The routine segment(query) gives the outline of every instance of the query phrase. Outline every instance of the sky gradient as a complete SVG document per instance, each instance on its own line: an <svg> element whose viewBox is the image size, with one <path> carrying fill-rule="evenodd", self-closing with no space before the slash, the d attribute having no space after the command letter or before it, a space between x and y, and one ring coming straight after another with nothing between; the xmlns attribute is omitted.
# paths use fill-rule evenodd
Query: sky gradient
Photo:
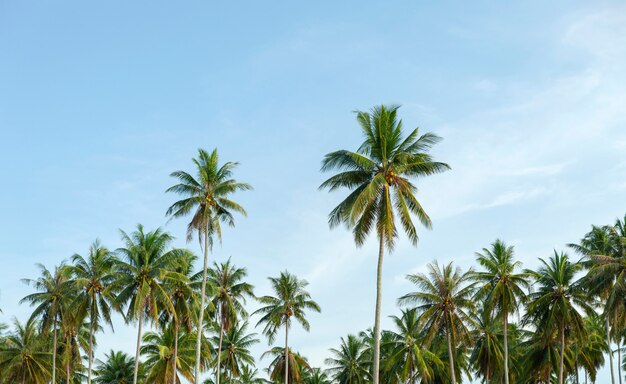
<svg viewBox="0 0 626 384"><path fill-rule="evenodd" d="M433 231L419 230L421 241L416 248L403 239L384 263L383 326L392 326L388 316L400 313L395 299L412 289L403 276L420 271L432 260L470 267L475 252L499 238L513 245L525 268L582 237L592 224L609 224L626 212L626 7L624 2L533 1L510 4L483 1L429 4L411 1L383 2L208 2L116 1L0 1L0 200L4 204L0 230L0 322L27 318L30 308L17 302L30 291L19 279L37 277L36 262L52 267L75 253L85 254L96 237L112 250L120 246L119 230L132 231L139 222L149 229L161 226L177 237L175 244L199 252L197 242L185 244L185 220L166 222L165 210L176 198L163 192L175 182L167 175L176 169L190 170L197 148L218 148L222 161L240 161L235 177L256 188L235 197L249 211L249 218L237 218L237 228L225 230L223 246L216 247L211 260L231 259L247 269L258 296L270 293L267 278L286 269L309 281L311 295L322 306L322 313L310 315L311 333L296 327L290 341L317 366L344 335L366 329L373 321L377 245L370 241L358 250L347 230L327 228L327 214L346 194L321 192L317 188L326 176L319 171L322 155L337 149L356 149L362 139L353 112L382 103L399 104L405 127L434 132L445 139L434 151L436 159L451 164L450 172L418 181L420 200L433 220ZM98 357L112 348L134 353L135 328L124 326L117 315L115 337L99 335ZM264 337L255 354L268 349ZM606 380L606 369L597 380Z"/></svg>

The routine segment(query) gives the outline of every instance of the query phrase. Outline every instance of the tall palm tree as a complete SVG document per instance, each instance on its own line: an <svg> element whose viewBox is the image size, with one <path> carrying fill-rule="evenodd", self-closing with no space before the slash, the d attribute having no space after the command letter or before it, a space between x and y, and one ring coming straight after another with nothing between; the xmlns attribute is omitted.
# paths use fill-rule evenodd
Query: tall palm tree
<svg viewBox="0 0 626 384"><path fill-rule="evenodd" d="M243 281L247 274L246 268L239 268L230 263L230 259L223 263L214 263L214 267L208 271L208 281L215 291L211 301L217 312L217 317L219 325L218 356L222 355L222 341L224 333L230 331L233 324L237 322L240 316L246 317L247 313L244 306L247 297L254 297L252 284ZM216 384L220 383L220 367L222 359L218 357L216 372Z"/></svg>
<svg viewBox="0 0 626 384"><path fill-rule="evenodd" d="M115 351L111 350L108 354L105 354L105 361L96 360L95 377L94 382L97 384L131 384L134 379L134 375L135 359L121 351ZM143 382L144 377L142 364L140 366L139 375L140 381L138 382Z"/></svg>
<svg viewBox="0 0 626 384"><path fill-rule="evenodd" d="M74 380L73 373L82 371L82 351L87 352L89 347L90 329L90 322L84 322L81 313L75 311L73 307L68 307L63 309L60 329L63 336L63 340L60 344L62 355L62 364L65 369L65 379L67 384L69 384ZM73 296L72 303L76 301L75 296Z"/></svg>
<svg viewBox="0 0 626 384"><path fill-rule="evenodd" d="M332 384L332 383L326 372L319 368L313 368L311 372L307 371L304 381L305 384Z"/></svg>
<svg viewBox="0 0 626 384"><path fill-rule="evenodd" d="M526 291L530 289L529 276L526 272L515 273L517 269L521 267L521 262L514 260L514 246L508 246L499 239L492 243L490 249L484 247L482 253L476 253L476 257L479 264L484 270L475 273L474 278L480 285L477 297L484 302L488 314L494 311L496 315L502 317L503 332L504 372L504 383L509 384L508 315L517 313L526 298Z"/></svg>
<svg viewBox="0 0 626 384"><path fill-rule="evenodd" d="M437 262L428 265L428 275L422 274L407 275L407 279L417 286L419 290L405 295L398 299L399 305L416 304L420 315L419 320L425 324L426 331L425 342L430 342L440 331L445 331L447 339L450 376L452 384L456 384L456 373L455 369L453 347L456 349L457 343L468 344L471 339L470 327L474 322L471 315L475 308L472 298L474 291L473 285L468 284L474 271L462 273L459 267L454 268L451 262L441 268Z"/></svg>
<svg viewBox="0 0 626 384"><path fill-rule="evenodd" d="M264 296L258 299L262 306L255 312L262 316L257 325L265 324L263 332L272 344L279 329L284 325L285 331L285 344L283 361L285 365L284 374L284 384L289 383L288 379L289 369L288 365L289 361L288 332L291 325L291 317L301 324L304 329L308 331L310 329L310 325L305 315L305 310L311 310L317 312L321 312L319 305L311 299L310 293L305 290L309 283L305 280L301 280L284 270L278 278L269 277L275 296Z"/></svg>
<svg viewBox="0 0 626 384"><path fill-rule="evenodd" d="M120 290L113 304L116 309L125 312L124 316L127 322L137 321L138 325L134 375L133 384L137 384L138 377L143 320L148 319L155 325L162 310L171 313L175 316L173 303L164 285L163 280L168 274L174 273L176 267L183 262L183 256L186 251L181 249L168 249L173 239L169 234L159 229L149 232L145 232L142 225L138 225L137 230L129 235L121 230L124 247L116 251L121 257L115 258L115 285Z"/></svg>
<svg viewBox="0 0 626 384"><path fill-rule="evenodd" d="M22 279L23 282L34 288L36 292L26 296L19 303L29 302L31 306L36 306L30 319L40 319L39 324L41 331L44 336L48 335L51 329L53 334L51 374L51 379L52 383L56 383L56 374L58 341L57 338L58 327L62 319L63 309L67 307L67 302L73 298L69 295L67 282L69 279L68 271L64 264L57 266L53 272L49 271L46 267L41 264L36 264L41 272L41 276L37 280L26 279Z"/></svg>
<svg viewBox="0 0 626 384"><path fill-rule="evenodd" d="M223 361L224 365L228 372L229 376L229 384L233 382L233 377L237 378L241 376L243 365L254 365L254 359L250 351L250 347L259 342L255 333L247 334L248 321L244 321L239 326L235 325L231 327L224 336L223 345L223 352L218 355L218 360ZM214 342L219 342L219 340L214 340Z"/></svg>
<svg viewBox="0 0 626 384"><path fill-rule="evenodd" d="M103 247L97 239L90 247L88 256L86 258L78 254L72 256L72 264L67 267L72 276L72 281L79 293L73 306L79 314L80 319L88 317L90 325L89 330L88 373L87 382L91 384L92 378L93 354L93 339L95 331L103 320L113 328L110 315L111 311L110 304L114 300L113 283L115 278L112 272L113 264L113 258L108 249Z"/></svg>
<svg viewBox="0 0 626 384"><path fill-rule="evenodd" d="M298 353L289 349L287 354L284 353L284 349L280 347L275 347L262 354L261 359L268 357L272 357L273 358L267 370L270 375L270 379L275 383L292 384L302 384L307 373L312 371L307 359ZM289 362L288 365L285 361L286 358Z"/></svg>
<svg viewBox="0 0 626 384"><path fill-rule="evenodd" d="M617 275L619 270L626 270L626 266L620 266L619 257L615 257L617 252L615 232L608 226L595 226L581 239L579 244L568 244L568 246L584 257L581 263L589 271L585 277L586 282L584 284L589 293L597 298L599 302L604 303L603 308L604 313L603 316L605 323L605 331L611 377L611 383L615 384L615 377L613 357L610 351L611 339L611 323L613 318L612 313L616 308L609 305L609 297L613 289Z"/></svg>
<svg viewBox="0 0 626 384"><path fill-rule="evenodd" d="M34 318L30 318L25 325L20 324L17 320L14 320L14 330L6 338L0 346L0 383L43 384L50 380L51 372L49 345L46 338L38 331L39 325Z"/></svg>
<svg viewBox="0 0 626 384"><path fill-rule="evenodd" d="M367 355L367 350L368 346L363 339L355 335L349 335L345 338L341 338L341 346L337 349L331 348L330 350L332 357L326 359L325 362L329 367L329 372L337 383L342 384L362 384L369 383L371 379L370 368L370 362Z"/></svg>
<svg viewBox="0 0 626 384"><path fill-rule="evenodd" d="M608 348L606 340L604 336L603 321L601 317L595 314L591 314L585 318L585 327L587 335L584 340L578 340L575 342L576 358L576 365L581 367L585 373L585 377L591 379L592 383L596 381L598 371L605 363L604 353ZM578 368L576 371L578 375Z"/></svg>
<svg viewBox="0 0 626 384"><path fill-rule="evenodd" d="M172 218L184 217L193 211L193 216L188 225L187 236L188 242L192 237L194 232L198 233L198 238L204 251L203 275L201 293L201 304L198 319L195 372L195 384L201 383L199 378L203 318L206 301L206 283L208 264L208 253L215 235L221 243L221 222L234 227L233 211L246 216L246 210L228 197L235 192L253 189L249 184L238 182L230 177L239 163L233 162L228 162L220 166L216 148L210 154L202 149L198 149L198 158L191 159L195 166L196 177L184 171L174 171L170 176L177 179L179 183L165 190L184 196L168 208L166 215Z"/></svg>
<svg viewBox="0 0 626 384"><path fill-rule="evenodd" d="M320 188L333 191L344 187L352 191L329 215L329 223L332 228L342 223L352 229L357 246L362 246L370 233L375 227L379 245L377 275L377 287L374 329L375 336L373 384L379 384L380 340L380 314L382 298L382 272L384 249L393 250L398 233L395 217L399 218L400 224L412 244L416 245L418 240L417 232L411 215L415 215L426 228L431 228L431 220L416 198L417 188L410 180L442 172L450 168L447 164L433 161L429 149L441 139L437 136L428 132L420 136L417 128L404 137L402 121L397 118L398 106L390 106L380 105L369 112L357 111L357 119L365 139L356 152L341 150L327 154L322 163L322 171L336 170L340 172L321 184Z"/></svg>
<svg viewBox="0 0 626 384"><path fill-rule="evenodd" d="M238 380L237 384L271 384L270 382L262 378L258 377L259 371L252 366L248 365L243 365L241 368L241 374Z"/></svg>
<svg viewBox="0 0 626 384"><path fill-rule="evenodd" d="M396 372L403 383L415 383L418 379L424 382L429 382L434 378L434 366L444 366L439 357L427 349L424 345L423 341L422 328L418 318L418 313L416 309L402 310L402 317L392 316L392 320L397 330L396 332L390 332L393 336L393 341L391 342L392 352L387 364L392 370Z"/></svg>
<svg viewBox="0 0 626 384"><path fill-rule="evenodd" d="M580 264L570 262L568 256L564 253L558 253L555 249L554 256L547 261L540 259L541 267L536 271L528 271L533 277L538 286L536 290L529 295L530 300L524 320L525 323L531 322L537 327L549 332L556 332L560 347L559 358L558 384L564 384L564 363L566 347L566 332L572 337L581 338L585 335L585 326L583 318L578 308L582 309L589 313L593 311L589 304L589 297L580 285L580 281L576 280L576 274L582 269Z"/></svg>

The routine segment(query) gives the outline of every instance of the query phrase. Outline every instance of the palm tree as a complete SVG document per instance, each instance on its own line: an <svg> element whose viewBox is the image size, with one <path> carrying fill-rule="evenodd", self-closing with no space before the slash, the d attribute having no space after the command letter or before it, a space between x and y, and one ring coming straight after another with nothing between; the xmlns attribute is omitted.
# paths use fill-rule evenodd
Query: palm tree
<svg viewBox="0 0 626 384"><path fill-rule="evenodd" d="M416 197L417 187L409 180L422 176L432 175L450 169L447 164L433 161L429 149L441 139L437 136L429 133L420 136L417 128L403 138L402 121L397 119L398 106L381 106L372 109L371 113L361 111L357 111L357 119L365 139L356 152L341 150L327 154L322 163L322 171L338 170L340 172L327 180L319 187L332 191L342 188L353 190L329 215L329 223L332 228L342 222L352 229L357 246L363 245L370 232L375 227L379 243L376 304L374 328L375 338L373 384L379 384L380 340L380 314L382 298L382 270L384 250L385 246L392 251L398 234L395 217L399 217L400 224L412 244L416 245L418 240L417 231L412 220L413 213L426 228L431 228L431 221Z"/></svg>
<svg viewBox="0 0 626 384"><path fill-rule="evenodd" d="M171 322L173 329L173 337L174 342L173 351L173 355L171 360L172 368L172 372L176 373L177 368L181 363L178 358L178 346L180 327L182 326L186 333L192 332L192 324L196 319L197 297L197 293L194 286L197 281L196 275L191 276L193 265L196 257L192 252L184 250L181 254L181 263L175 267L174 271L167 273L163 280L164 287L170 296L174 309L174 313L162 312L160 320L160 327L165 330ZM172 374L172 384L176 384L177 374Z"/></svg>
<svg viewBox="0 0 626 384"><path fill-rule="evenodd" d="M193 368L195 351L195 334L183 332L175 333L174 323L159 332L148 332L143 337L143 343L141 349L141 353L145 358L146 379L148 383L181 383L181 376L192 382L194 377L194 372ZM205 368L208 362L210 348L205 338L203 342L202 368ZM174 359L174 348L175 344L178 348L177 361L177 370L172 363Z"/></svg>
<svg viewBox="0 0 626 384"><path fill-rule="evenodd" d="M82 315L71 307L66 307L62 312L61 331L63 335L63 340L60 344L62 355L63 366L65 367L65 375L66 383L69 384L74 380L72 376L74 372L80 372L82 368L82 356L81 351L88 351L90 334L90 324L83 321ZM75 302L75 297L71 302Z"/></svg>
<svg viewBox="0 0 626 384"><path fill-rule="evenodd" d="M295 276L286 271L281 273L278 278L269 277L275 296L264 296L258 299L263 306L254 312L263 315L256 325L265 324L263 332L268 338L271 344L274 340L276 335L280 327L285 326L285 346L284 351L285 355L283 359L285 365L284 374L284 383L288 384L289 364L288 332L291 325L291 317L295 318L307 332L311 327L305 316L305 310L309 310L321 312L319 305L311 299L310 295L306 290L308 283L306 280L300 280Z"/></svg>
<svg viewBox="0 0 626 384"><path fill-rule="evenodd" d="M9 334L0 346L0 383L43 384L50 379L51 370L49 346L47 339L41 335L38 329L40 326L35 319L31 317L24 326L14 319L14 331Z"/></svg>
<svg viewBox="0 0 626 384"><path fill-rule="evenodd" d="M470 314L475 310L473 299L474 289L468 283L473 274L472 270L462 273L459 267L454 269L451 262L442 268L435 262L428 265L428 275L420 274L407 275L407 279L418 287L419 291L407 294L398 299L399 305L416 304L420 314L419 321L424 323L427 331L424 342L429 343L438 332L444 331L447 337L450 377L452 384L456 384L456 374L454 362L453 345L455 349L458 342L462 344L469 344L471 337L469 328L474 322Z"/></svg>
<svg viewBox="0 0 626 384"><path fill-rule="evenodd" d="M284 353L284 349L280 347L275 347L270 350L262 354L261 358L269 357L273 357L273 358L267 370L273 383L293 384L302 384L307 371L311 372L312 370L306 358L296 352L292 352L290 348L286 354ZM286 358L290 362L286 364Z"/></svg>
<svg viewBox="0 0 626 384"><path fill-rule="evenodd" d="M564 384L564 359L566 348L566 333L573 337L582 338L585 334L585 326L583 318L578 309L580 308L591 314L592 310L588 302L590 300L580 285L580 281L575 280L576 274L581 270L581 265L577 263L571 263L565 253L559 253L554 250L554 256L547 261L540 259L541 267L536 271L530 271L539 289L530 294L530 301L527 312L523 319L525 323L532 322L535 326L548 332L556 332L560 344L558 384Z"/></svg>
<svg viewBox="0 0 626 384"><path fill-rule="evenodd" d="M246 212L243 207L228 198L233 192L253 189L249 184L238 182L231 178L234 169L239 165L235 162L228 162L220 166L216 148L210 154L202 149L198 149L198 158L191 159L196 167L197 178L184 171L174 171L170 176L178 179L178 184L168 188L165 192L173 192L185 197L169 207L166 214L172 218L184 217L194 210L192 218L188 226L187 237L188 241L192 239L193 232L197 232L199 241L203 245L204 255L203 274L197 336L195 372L195 384L200 384L199 377L203 318L206 299L206 286L208 263L208 253L215 235L221 243L221 222L234 227L233 211L245 216Z"/></svg>
<svg viewBox="0 0 626 384"><path fill-rule="evenodd" d="M488 316L493 310L497 316L502 316L503 333L504 371L504 383L509 384L508 315L518 313L519 307L523 304L526 297L525 290L530 290L529 275L523 272L517 274L515 270L521 267L521 262L514 260L514 249L498 239L492 244L490 249L484 248L482 253L476 253L477 261L485 270L474 273L474 279L481 285L477 293L478 299L484 301Z"/></svg>
<svg viewBox="0 0 626 384"><path fill-rule="evenodd" d="M244 305L247 297L254 297L252 285L243 281L247 274L246 268L238 268L231 264L230 259L223 263L214 263L214 267L208 271L208 282L213 288L215 292L211 301L217 312L217 318L219 322L218 356L222 356L222 341L224 332L230 331L231 327L238 319L240 315L246 318L247 314ZM216 384L219 384L220 372L221 358L217 358Z"/></svg>
<svg viewBox="0 0 626 384"><path fill-rule="evenodd" d="M239 378L236 384L271 384L270 382L262 378L258 377L258 369L253 368L253 366L247 365L243 365L241 368L241 373ZM310 383L313 384L315 383Z"/></svg>
<svg viewBox="0 0 626 384"><path fill-rule="evenodd" d="M77 253L72 258L73 265L67 267L72 276L72 281L79 292L74 307L80 315L81 319L88 316L90 325L89 330L88 371L88 384L91 384L92 378L93 352L93 336L100 323L101 319L113 328L110 315L111 311L110 304L115 297L112 290L114 279L112 272L113 260L111 253L96 240L90 247L87 259Z"/></svg>
<svg viewBox="0 0 626 384"><path fill-rule="evenodd" d="M585 377L591 379L592 382L596 382L597 372L605 363L604 353L609 348L604 337L603 321L601 317L595 314L589 314L584 320L587 335L584 340L578 340L575 342L576 360L576 367L580 366L585 372ZM576 382L578 384L578 376ZM578 375L578 368L576 373Z"/></svg>
<svg viewBox="0 0 626 384"><path fill-rule="evenodd" d="M592 226L591 231L586 234L581 240L579 244L568 244L568 246L583 256L584 260L580 263L589 270L585 278L586 282L584 284L590 294L596 297L600 302L604 303L604 312L603 316L605 323L605 331L611 377L611 383L615 384L615 377L612 353L610 352L611 338L611 322L613 317L611 313L614 309L609 306L609 297L613 289L617 273L620 269L626 270L624 266L619 267L619 258L615 258L616 252L616 243L615 232L608 226Z"/></svg>
<svg viewBox="0 0 626 384"><path fill-rule="evenodd" d="M424 382L430 382L434 378L434 366L444 366L439 357L427 349L423 344L423 338L421 325L418 320L418 314L416 309L402 310L402 317L391 316L398 332L391 332L393 339L390 345L392 352L387 364L389 369L397 373L403 383L414 383L419 379Z"/></svg>
<svg viewBox="0 0 626 384"><path fill-rule="evenodd" d="M318 368L313 368L312 371L308 371L304 379L304 384L333 384L328 376L322 369Z"/></svg>
<svg viewBox="0 0 626 384"><path fill-rule="evenodd" d="M42 276L35 280L27 279L22 279L23 282L34 288L38 292L25 296L19 303L29 302L31 306L36 306L31 316L31 319L40 319L39 324L42 335L47 336L51 329L53 333L51 375L51 382L56 384L57 348L58 350L57 335L58 326L62 319L63 309L67 307L66 303L72 299L68 292L68 271L64 264L56 267L53 273L41 264L37 264Z"/></svg>
<svg viewBox="0 0 626 384"><path fill-rule="evenodd" d="M97 384L131 384L134 379L134 375L135 359L121 351L115 351L111 350L108 354L105 354L106 361L96 360L95 378L94 381ZM140 364L139 377L140 382L143 382L143 366Z"/></svg>
<svg viewBox="0 0 626 384"><path fill-rule="evenodd" d="M342 384L362 384L369 383L371 379L370 368L370 362L367 355L367 345L363 339L355 335L349 335L345 338L341 338L341 345L339 349L330 348L332 357L325 360L325 364L329 366L329 372L337 383Z"/></svg>
<svg viewBox="0 0 626 384"><path fill-rule="evenodd" d="M126 246L116 251L122 258L115 258L115 271L116 280L115 284L119 291L113 306L121 312L126 305L125 316L127 322L138 321L138 327L133 384L137 384L143 321L144 317L156 324L162 310L171 313L175 316L173 303L164 285L163 280L168 274L174 273L176 267L182 263L185 250L179 249L167 250L173 239L170 235L160 229L145 233L142 225L138 225L137 230L129 235L121 230L122 240Z"/></svg>
<svg viewBox="0 0 626 384"><path fill-rule="evenodd" d="M233 377L237 378L241 376L243 364L254 365L254 359L249 348L259 342L255 333L245 334L249 323L246 321L239 326L231 326L224 336L223 345L223 352L218 355L218 360L224 362L224 367L228 370L229 376L229 383L232 383ZM214 343L220 341L214 339ZM222 339L221 335L218 339Z"/></svg>

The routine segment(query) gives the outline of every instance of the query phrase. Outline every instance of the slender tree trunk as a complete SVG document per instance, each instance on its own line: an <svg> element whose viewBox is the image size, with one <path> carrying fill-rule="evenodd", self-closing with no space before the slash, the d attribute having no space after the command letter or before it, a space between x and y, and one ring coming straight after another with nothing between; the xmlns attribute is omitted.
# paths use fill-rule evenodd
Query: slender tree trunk
<svg viewBox="0 0 626 384"><path fill-rule="evenodd" d="M196 353L196 357L194 375L194 384L200 384L200 371L201 349L204 310L206 299L206 288L207 276L208 260L209 234L208 223L204 233L204 252L203 275L201 290L201 304L197 328Z"/></svg>
<svg viewBox="0 0 626 384"><path fill-rule="evenodd" d="M69 384L71 383L70 373L71 353L70 347L71 341L71 333L68 333L68 336L66 342L67 363L66 364L66 383Z"/></svg>
<svg viewBox="0 0 626 384"><path fill-rule="evenodd" d="M223 341L223 335L224 329L223 318L220 318L220 333L217 358L216 380L216 384L220 384L220 380L221 376L220 374L221 362L221 356Z"/></svg>
<svg viewBox="0 0 626 384"><path fill-rule="evenodd" d="M288 373L289 373L289 359L288 338L289 318L287 317L285 324L285 350L284 354L285 356L285 367L284 380L284 384L289 384L288 377L289 377Z"/></svg>
<svg viewBox="0 0 626 384"><path fill-rule="evenodd" d="M446 328L447 338L448 347L449 361L450 366L451 382L452 384L456 384L456 379L454 363L452 344L451 333L451 329L452 325L448 323L450 322L449 321L446 317L446 322L447 330Z"/></svg>
<svg viewBox="0 0 626 384"><path fill-rule="evenodd" d="M93 332L94 334L93 316L91 316L90 326L89 347L89 351L88 372L88 384L91 384L92 380L92 376L93 354Z"/></svg>
<svg viewBox="0 0 626 384"><path fill-rule="evenodd" d="M138 326L138 330L136 348L136 358L135 363L133 380L133 384L137 384L138 380L138 374L140 358L140 348L142 331L142 327L143 313L139 314Z"/></svg>
<svg viewBox="0 0 626 384"><path fill-rule="evenodd" d="M621 362L621 343L619 338L617 338L617 350L618 354L617 363L617 371L619 380L619 384L622 384Z"/></svg>
<svg viewBox="0 0 626 384"><path fill-rule="evenodd" d="M172 369L173 375L172 380L172 384L177 384L176 377L177 379L177 361L178 347L178 343L179 327L178 320L174 320L174 347L173 358Z"/></svg>
<svg viewBox="0 0 626 384"><path fill-rule="evenodd" d="M23 368L22 380L22 384L25 384L26 383L25 379L26 381L26 370L27 369Z"/></svg>
<svg viewBox="0 0 626 384"><path fill-rule="evenodd" d="M560 341L561 345L560 346L559 367L559 375L558 382L559 384L563 384L564 372L564 362L565 342L564 329L564 325L561 325L559 330L560 332Z"/></svg>
<svg viewBox="0 0 626 384"><path fill-rule="evenodd" d="M504 383L509 384L509 380L508 357L508 314L507 309L505 304L504 308L504 322L503 326L504 338L504 377Z"/></svg>
<svg viewBox="0 0 626 384"><path fill-rule="evenodd" d="M611 384L615 384L614 371L613 359L611 347L610 328L610 324L608 316L605 314L606 335L607 341L608 351L608 355L610 366L611 380Z"/></svg>
<svg viewBox="0 0 626 384"><path fill-rule="evenodd" d="M52 365L52 375L51 379L52 379L51 383L56 384L56 366L57 344L57 338L56 315L53 322L53 344Z"/></svg>
<svg viewBox="0 0 626 384"><path fill-rule="evenodd" d="M576 384L579 384L579 371L578 362L575 363L576 377Z"/></svg>
<svg viewBox="0 0 626 384"><path fill-rule="evenodd" d="M234 370L230 369L229 374L229 384L232 384L233 371Z"/></svg>
<svg viewBox="0 0 626 384"><path fill-rule="evenodd" d="M380 320L382 301L382 272L384 253L384 234L381 232L379 239L379 250L377 270L377 282L376 301L375 312L374 335L374 351L373 384L379 384L380 349Z"/></svg>
<svg viewBox="0 0 626 384"><path fill-rule="evenodd" d="M586 369L585 370L585 384L588 384L588 373Z"/></svg>

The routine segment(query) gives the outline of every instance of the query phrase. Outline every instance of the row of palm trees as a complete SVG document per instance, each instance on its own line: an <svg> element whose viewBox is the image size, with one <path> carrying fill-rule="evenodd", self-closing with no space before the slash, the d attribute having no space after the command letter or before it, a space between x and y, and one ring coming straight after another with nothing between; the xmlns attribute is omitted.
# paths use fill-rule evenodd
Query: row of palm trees
<svg viewBox="0 0 626 384"><path fill-rule="evenodd" d="M222 225L234 226L234 214L246 215L245 209L230 198L233 193L253 188L232 178L237 162L219 163L217 151L199 150L192 173L178 171L171 173L177 183L166 191L181 196L167 211L169 218L191 217L187 225L188 241L197 235L203 255L202 269L194 274L194 255L188 250L171 248L172 237L160 229L146 233L140 225L132 234L122 233L123 246L113 253L96 244L87 258L73 257L72 262L49 271L42 267L42 277L26 281L37 291L22 300L35 306L30 324L44 337L52 334L50 363L39 365L40 372L49 371L52 382L57 383L57 365L68 382L81 365L80 349L88 350L87 381L92 382L94 334L111 322L110 313L120 312L126 321L136 324L138 330L132 383L140 382L143 330L146 321L161 332L159 337L147 341L165 340L166 333L171 331L172 358L165 366L164 382L177 382L180 369L185 364L186 378L198 384L201 372L213 369L218 384L226 371L229 382L244 374L221 357L228 351L228 335L246 322L245 299L252 297L251 287L241 287L241 297L231 303L211 280L219 280L219 265L209 269L209 253L216 242L221 242ZM585 336L600 307L606 333L606 349L616 340L619 359L623 318L624 276L624 222L595 228L574 248L582 260L574 263L566 254L556 254L535 271L519 271L519 265L512 257L512 248L498 241L477 256L481 272L462 272L452 266L431 265L429 274L408 277L420 289L399 299L400 305L411 306L420 332L410 338L416 358L407 366L403 381L434 382L453 382L473 369L466 349L476 345L478 329L497 332L483 336L487 347L501 348L500 365L484 361L486 381L519 382L518 376L544 382L553 376L561 384L571 371L573 341ZM338 171L319 187L331 191L348 188L350 194L328 215L331 228L344 223L353 233L356 245L361 247L374 230L378 243L377 291L372 332L344 339L347 344L364 343L370 375L365 382L389 382L389 332L381 329L382 273L385 250L391 252L402 230L414 245L419 240L413 217L428 229L432 221L416 197L416 179L449 170L449 165L434 160L429 150L441 139L432 133L420 134L417 128L405 135L401 119L397 118L398 107L381 105L368 112L358 111L356 116L364 138L356 151L338 150L324 156L321 171ZM305 290L306 284L285 272L271 281L276 295L259 298L263 331L272 342L280 329L285 329L285 346L276 355L272 378L292 383L326 374L318 369L313 375L298 373L297 368L309 366L305 358L289 350L289 329L294 320L309 329L303 310L320 310ZM518 358L534 350L536 362L551 362L531 374L519 370ZM189 343L194 344L193 363L180 363L179 352L189 350ZM574 350L579 356L586 346L580 342ZM24 376L36 377L34 368ZM519 317L517 323L509 321L511 315ZM591 377L592 373L581 361L581 365ZM612 352L608 354L613 373ZM476 309L476 302L487 303ZM517 355L523 345L525 353Z"/></svg>

